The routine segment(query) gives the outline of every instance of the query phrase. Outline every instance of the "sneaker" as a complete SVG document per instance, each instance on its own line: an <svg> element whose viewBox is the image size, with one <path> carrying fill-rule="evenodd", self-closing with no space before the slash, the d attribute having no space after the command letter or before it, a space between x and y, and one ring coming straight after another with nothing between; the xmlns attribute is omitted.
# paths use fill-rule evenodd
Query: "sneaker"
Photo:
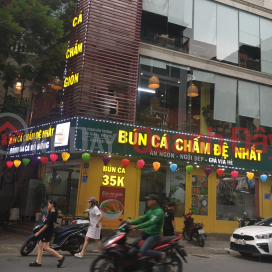
<svg viewBox="0 0 272 272"><path fill-rule="evenodd" d="M28 265L31 267L41 267L42 265L43 264L38 264L36 261L31 263Z"/></svg>
<svg viewBox="0 0 272 272"><path fill-rule="evenodd" d="M80 253L77 253L73 255L78 258L83 258L83 255L82 257Z"/></svg>
<svg viewBox="0 0 272 272"><path fill-rule="evenodd" d="M60 261L59 259L58 262L57 267L60 268L63 263L65 259L64 255L63 257Z"/></svg>

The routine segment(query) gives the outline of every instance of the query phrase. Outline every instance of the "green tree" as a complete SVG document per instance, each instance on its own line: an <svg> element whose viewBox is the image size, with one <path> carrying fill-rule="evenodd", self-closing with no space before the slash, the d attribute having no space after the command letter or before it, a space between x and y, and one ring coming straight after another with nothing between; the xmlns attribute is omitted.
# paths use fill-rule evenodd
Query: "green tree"
<svg viewBox="0 0 272 272"><path fill-rule="evenodd" d="M65 51L67 47L66 38L69 32L76 5L76 0L0 0L0 64L1 78L4 82L4 87L6 91L4 97L4 104L1 109L7 111L13 111L9 107L12 99L8 98L8 88L13 86L19 75L23 85L22 93L24 89L24 82L28 80L33 82L32 91L42 90L42 85L51 80L57 71L59 72L64 65L65 61ZM26 107L30 106L21 98L18 101Z"/></svg>

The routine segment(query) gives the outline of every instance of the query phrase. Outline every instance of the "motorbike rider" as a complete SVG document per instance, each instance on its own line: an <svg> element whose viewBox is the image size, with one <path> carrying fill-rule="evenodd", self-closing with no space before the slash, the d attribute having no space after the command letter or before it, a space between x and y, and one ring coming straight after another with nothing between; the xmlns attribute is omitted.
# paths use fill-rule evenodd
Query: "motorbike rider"
<svg viewBox="0 0 272 272"><path fill-rule="evenodd" d="M130 228L133 229L137 228L144 230L143 234L135 240L131 245L136 246L141 240L145 240L144 244L141 247L139 253L144 256L150 256L164 259L167 253L163 252L152 250L153 246L160 241L161 235L161 230L163 225L164 219L164 214L162 209L158 205L159 200L158 196L154 194L150 194L149 196L145 197L147 200L147 204L150 209L144 216L131 222Z"/></svg>

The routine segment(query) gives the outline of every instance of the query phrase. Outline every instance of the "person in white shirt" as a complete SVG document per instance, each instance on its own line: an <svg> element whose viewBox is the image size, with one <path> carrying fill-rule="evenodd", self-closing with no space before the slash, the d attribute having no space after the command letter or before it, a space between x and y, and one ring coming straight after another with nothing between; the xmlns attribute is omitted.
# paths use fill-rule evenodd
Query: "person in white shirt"
<svg viewBox="0 0 272 272"><path fill-rule="evenodd" d="M85 241L81 252L74 255L74 256L79 258L83 258L86 249L88 245L89 239L94 239L97 244L99 252L100 253L102 252L100 239L101 225L102 215L99 209L96 205L96 197L92 197L87 200L89 204L89 213L90 225L88 229L87 233L85 237Z"/></svg>

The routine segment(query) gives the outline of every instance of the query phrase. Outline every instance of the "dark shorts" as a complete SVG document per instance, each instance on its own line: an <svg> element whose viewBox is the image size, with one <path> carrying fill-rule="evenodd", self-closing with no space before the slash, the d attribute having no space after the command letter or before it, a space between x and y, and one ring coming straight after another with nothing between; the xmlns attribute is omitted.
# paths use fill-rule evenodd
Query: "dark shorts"
<svg viewBox="0 0 272 272"><path fill-rule="evenodd" d="M41 233L38 237L39 240L43 242L50 242L52 239L52 235L49 233L43 232L45 233Z"/></svg>
<svg viewBox="0 0 272 272"><path fill-rule="evenodd" d="M174 236L174 229L163 229L163 236Z"/></svg>

